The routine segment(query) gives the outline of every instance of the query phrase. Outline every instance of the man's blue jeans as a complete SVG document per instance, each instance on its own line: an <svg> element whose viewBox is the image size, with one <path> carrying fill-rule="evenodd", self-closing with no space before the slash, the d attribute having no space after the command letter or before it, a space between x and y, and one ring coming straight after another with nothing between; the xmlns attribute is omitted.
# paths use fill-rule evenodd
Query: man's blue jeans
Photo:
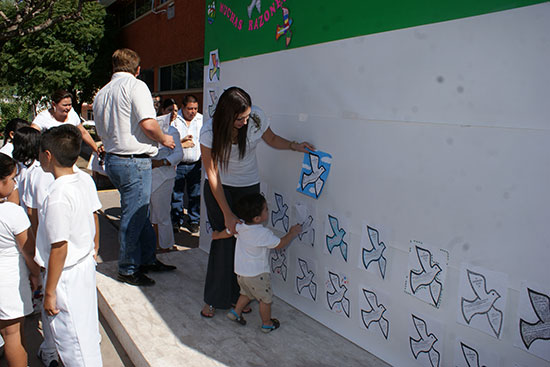
<svg viewBox="0 0 550 367"><path fill-rule="evenodd" d="M120 222L119 235L120 252L119 257L119 273L123 275L129 275L138 271L140 265L146 265L154 263L155 259L156 236L150 221L149 203L150 204L152 173L151 158L124 158L107 153L105 162L106 172L112 183L119 190L122 214Z"/></svg>
<svg viewBox="0 0 550 367"><path fill-rule="evenodd" d="M190 223L199 223L200 219L200 192L201 170L201 161L199 160L198 162L190 164L181 163L177 166L176 173L176 177L172 197L172 211L171 209L173 224L176 225L183 225L184 191L186 188L188 200L187 214L188 214Z"/></svg>

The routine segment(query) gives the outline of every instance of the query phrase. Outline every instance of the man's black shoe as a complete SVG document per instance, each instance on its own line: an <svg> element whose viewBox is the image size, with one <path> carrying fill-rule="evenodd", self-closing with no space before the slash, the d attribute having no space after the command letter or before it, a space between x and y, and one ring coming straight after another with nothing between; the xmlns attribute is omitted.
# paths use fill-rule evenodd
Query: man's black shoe
<svg viewBox="0 0 550 367"><path fill-rule="evenodd" d="M146 273L150 271L153 272L165 272L172 271L176 269L176 266L164 264L157 259L153 264L147 265L141 265L140 268L140 272Z"/></svg>
<svg viewBox="0 0 550 367"><path fill-rule="evenodd" d="M199 224L197 223L188 223L184 224L184 227L188 229L192 234L195 234L199 232L200 228Z"/></svg>
<svg viewBox="0 0 550 367"><path fill-rule="evenodd" d="M131 285L140 286L151 286L155 284L155 281L152 279L143 274L143 273L139 271L129 275L124 275L119 273L117 276L117 280Z"/></svg>

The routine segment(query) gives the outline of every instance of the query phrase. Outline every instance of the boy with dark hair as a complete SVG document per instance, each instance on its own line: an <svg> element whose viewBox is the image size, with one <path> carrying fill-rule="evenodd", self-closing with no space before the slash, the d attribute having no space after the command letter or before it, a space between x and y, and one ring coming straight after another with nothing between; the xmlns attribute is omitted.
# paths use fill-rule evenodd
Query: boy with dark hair
<svg viewBox="0 0 550 367"><path fill-rule="evenodd" d="M265 198L260 194L251 194L243 197L237 204L237 215L246 222L236 226L237 234L234 234L237 238L235 253L235 271L240 288L240 296L234 309L231 309L227 315L228 318L242 325L247 324L242 315L242 309L253 299L257 299L260 304L259 310L262 321L261 331L265 333L271 332L279 327L280 323L277 319L271 318L272 293L268 263L269 249L281 249L285 247L301 232L302 228L299 224L292 226L287 234L281 238L274 235L272 231L262 225L268 218L268 210Z"/></svg>
<svg viewBox="0 0 550 367"><path fill-rule="evenodd" d="M65 124L45 131L42 136L39 157L42 169L53 174L55 180L49 188L49 193L45 200L40 213L36 245L36 262L46 268L45 283L44 312L48 315L46 327L51 331L59 355L64 366L102 366L99 339L95 269L95 259L97 252L99 231L96 211L101 207L93 181L90 176L80 171L74 172L73 166L78 156L82 139L78 128Z"/></svg>

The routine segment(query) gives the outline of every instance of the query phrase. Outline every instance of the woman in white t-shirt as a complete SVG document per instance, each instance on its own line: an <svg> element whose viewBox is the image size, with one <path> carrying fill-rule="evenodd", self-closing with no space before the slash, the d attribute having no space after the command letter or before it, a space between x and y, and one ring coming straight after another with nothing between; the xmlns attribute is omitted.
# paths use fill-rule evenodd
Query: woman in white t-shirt
<svg viewBox="0 0 550 367"><path fill-rule="evenodd" d="M34 251L34 240L32 235L28 236L28 230L30 223L26 214L20 206L5 200L15 188L16 162L7 155L0 153L0 196L2 200L0 207L0 333L5 342L5 356L9 366L27 366L27 354L22 343L24 317L33 311L31 295L33 290L37 289L39 270L39 266L33 261Z"/></svg>
<svg viewBox="0 0 550 367"><path fill-rule="evenodd" d="M270 129L267 117L261 109L252 105L250 96L239 87L230 87L219 98L213 118L203 125L200 136L202 162L207 180L204 186L204 198L209 221L214 231L226 230L230 233L235 233L235 226L239 221L232 208L242 196L252 193L259 193L260 180L256 155L256 148L261 139L275 149L288 149L305 153L309 149L314 150L313 146L306 142L298 143L278 136ZM205 305L201 311L202 317L213 317L215 308L228 309L235 303L239 296L239 288L234 271L235 237L225 239L212 240L210 251L205 286L204 297Z"/></svg>
<svg viewBox="0 0 550 367"><path fill-rule="evenodd" d="M39 113L32 122L32 126L40 131L66 123L76 126L81 132L83 141L91 148L94 153L98 154L98 149L97 145L89 133L84 127L78 115L72 107L72 94L64 90L56 90L51 97L51 108L50 108Z"/></svg>

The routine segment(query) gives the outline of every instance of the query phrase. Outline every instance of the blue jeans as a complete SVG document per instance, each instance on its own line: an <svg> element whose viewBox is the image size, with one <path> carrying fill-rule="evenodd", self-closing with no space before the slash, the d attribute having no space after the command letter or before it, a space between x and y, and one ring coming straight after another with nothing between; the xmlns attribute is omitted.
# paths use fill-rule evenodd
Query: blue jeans
<svg viewBox="0 0 550 367"><path fill-rule="evenodd" d="M185 188L187 192L188 204L187 210L190 222L199 224L200 218L200 192L201 170L201 161L199 160L198 162L191 164L180 163L177 167L176 172L176 177L172 197L172 208L171 212L174 225L183 225L184 194Z"/></svg>
<svg viewBox="0 0 550 367"><path fill-rule="evenodd" d="M152 174L151 158L123 158L107 153L105 162L106 172L112 183L119 190L122 211L119 232L120 251L119 256L119 274L129 275L138 271L140 265L154 264L155 258L156 236L150 221L149 207L151 194Z"/></svg>

